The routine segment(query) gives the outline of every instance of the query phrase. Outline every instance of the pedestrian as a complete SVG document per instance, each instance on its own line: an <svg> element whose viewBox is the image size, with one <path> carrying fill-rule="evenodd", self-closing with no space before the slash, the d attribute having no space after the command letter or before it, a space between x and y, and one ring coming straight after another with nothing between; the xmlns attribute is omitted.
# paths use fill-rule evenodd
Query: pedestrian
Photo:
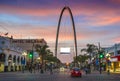
<svg viewBox="0 0 120 81"><path fill-rule="evenodd" d="M39 62L37 65L38 72L40 72L40 68L41 64Z"/></svg>
<svg viewBox="0 0 120 81"><path fill-rule="evenodd" d="M33 68L35 74L36 67L36 64L33 64L32 68Z"/></svg>
<svg viewBox="0 0 120 81"><path fill-rule="evenodd" d="M110 74L110 70L108 68L107 73L109 76Z"/></svg>
<svg viewBox="0 0 120 81"><path fill-rule="evenodd" d="M32 73L32 63L30 63L29 68L29 72Z"/></svg>
<svg viewBox="0 0 120 81"><path fill-rule="evenodd" d="M50 74L53 74L52 65L52 63L50 63Z"/></svg>
<svg viewBox="0 0 120 81"><path fill-rule="evenodd" d="M84 69L87 76L88 72L88 68L86 66L85 69Z"/></svg>
<svg viewBox="0 0 120 81"><path fill-rule="evenodd" d="M24 73L24 69L25 69L24 65L22 65L22 73Z"/></svg>

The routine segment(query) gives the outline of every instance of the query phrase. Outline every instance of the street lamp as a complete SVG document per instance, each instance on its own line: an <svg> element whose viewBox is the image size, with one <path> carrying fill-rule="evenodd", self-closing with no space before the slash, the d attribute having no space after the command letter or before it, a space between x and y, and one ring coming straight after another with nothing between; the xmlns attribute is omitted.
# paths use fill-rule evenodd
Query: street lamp
<svg viewBox="0 0 120 81"><path fill-rule="evenodd" d="M25 56L28 54L25 52L23 52L22 55Z"/></svg>

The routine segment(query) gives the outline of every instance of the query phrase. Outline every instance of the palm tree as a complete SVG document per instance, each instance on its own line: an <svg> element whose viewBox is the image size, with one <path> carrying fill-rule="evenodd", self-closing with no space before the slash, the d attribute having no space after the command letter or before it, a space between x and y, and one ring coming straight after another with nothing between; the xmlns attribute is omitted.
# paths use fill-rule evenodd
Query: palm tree
<svg viewBox="0 0 120 81"><path fill-rule="evenodd" d="M45 56L47 53L47 49L49 46L48 45L44 45L42 46L38 44L35 45L36 52L38 52L40 58L41 55L41 64L42 62L41 67L41 73L43 73L43 66L44 62L43 62L45 58Z"/></svg>

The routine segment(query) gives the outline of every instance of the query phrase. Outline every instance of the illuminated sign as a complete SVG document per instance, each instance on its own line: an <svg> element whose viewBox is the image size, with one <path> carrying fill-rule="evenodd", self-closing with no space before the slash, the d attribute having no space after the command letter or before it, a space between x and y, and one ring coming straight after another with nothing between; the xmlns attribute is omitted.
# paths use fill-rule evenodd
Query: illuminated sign
<svg viewBox="0 0 120 81"><path fill-rule="evenodd" d="M70 54L70 48L68 47L64 47L60 48L60 54Z"/></svg>
<svg viewBox="0 0 120 81"><path fill-rule="evenodd" d="M118 61L118 58L111 58L110 60L111 62L115 62Z"/></svg>

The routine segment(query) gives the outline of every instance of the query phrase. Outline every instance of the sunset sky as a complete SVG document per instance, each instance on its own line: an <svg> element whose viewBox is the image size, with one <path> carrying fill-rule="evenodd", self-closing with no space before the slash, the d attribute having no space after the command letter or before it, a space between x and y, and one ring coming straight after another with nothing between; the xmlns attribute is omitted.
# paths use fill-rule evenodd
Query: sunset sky
<svg viewBox="0 0 120 81"><path fill-rule="evenodd" d="M55 43L56 32L59 18L61 11L64 6L69 6L71 9L72 13L74 17L75 25L76 29L77 41L79 45L77 45L83 47L88 43L92 43L97 44L99 41L101 44L101 46L110 46L116 43L119 43L120 41L120 0L0 0L0 34L2 35L7 32L8 32L10 37L12 34L14 38L40 38L44 38L48 43L51 42ZM67 14L64 14L62 23L66 21L65 20L71 21L70 18L67 18L70 16L68 12L64 12ZM71 39L71 35L66 36L70 39ZM64 27L61 26L61 29L64 29ZM69 26L69 24L68 25L65 26ZM70 27L69 30L71 30ZM69 22L68 23L72 23L70 22Z"/></svg>

